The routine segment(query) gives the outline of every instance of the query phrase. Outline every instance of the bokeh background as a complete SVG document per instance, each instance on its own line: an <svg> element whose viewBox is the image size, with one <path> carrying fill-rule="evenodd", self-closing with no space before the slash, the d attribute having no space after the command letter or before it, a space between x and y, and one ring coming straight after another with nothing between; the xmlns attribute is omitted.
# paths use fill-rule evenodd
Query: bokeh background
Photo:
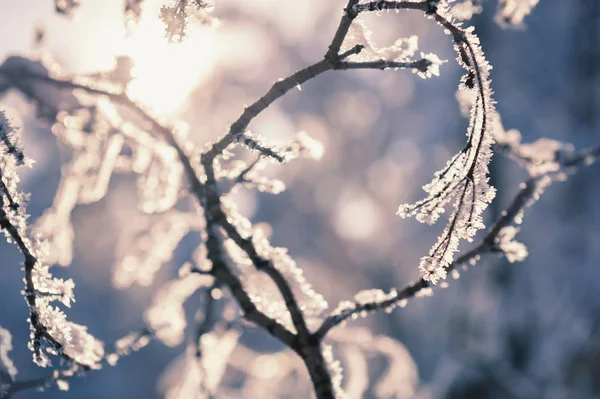
<svg viewBox="0 0 600 399"><path fill-rule="evenodd" d="M467 121L461 117L455 93L462 70L456 64L450 37L418 11L364 17L378 46L392 45L396 38L418 35L421 52L432 52L449 61L441 67L441 76L423 80L408 71L330 71L286 95L253 122L250 129L276 141L284 142L303 129L326 145L321 161L303 160L272 170L289 188L278 196L248 191L239 193L240 208L256 222L268 222L273 228L273 244L288 247L308 278L333 306L361 289L402 287L418 277L417 265L444 226L426 226L394 216L399 204L421 198L421 187L463 145ZM407 308L358 321L377 333L389 335L405 345L418 366L421 398L600 398L600 227L600 176L597 164L550 188L537 205L529 211L518 239L527 245L530 254L525 262L512 264L490 256L431 297L411 301ZM44 50L74 75L112 69L117 55L131 55L137 66L132 94L152 107L164 120L183 120L190 125L190 137L200 145L221 136L243 109L266 91L272 82L322 58L337 25L345 0L218 0L214 14L222 21L217 29L192 25L186 42L171 46L162 39L163 27L157 17L160 1L148 0L142 20L131 36L125 34L121 0L85 0L73 20L56 14L51 0L1 0L0 59L12 54L31 54L36 26L46 31ZM492 85L505 128L519 129L526 143L544 137L572 143L578 148L600 144L600 4L595 0L543 0L527 18L525 29L505 30L494 23L496 1L484 1L484 12L473 20L492 69ZM183 240L171 262L161 269L152 287L112 288L112 270L119 237L136 207L134 180L124 175L112 180L108 196L97 204L77 207L72 218L75 228L75 259L69 268L53 269L56 275L74 278L76 302L67 315L107 343L143 326L143 313L157 287L176 276L178 267L190 257L192 240ZM154 341L145 349L82 379L73 378L69 392L20 392L20 398L160 398L157 380L168 364L184 347L169 348ZM49 128L38 122L31 106L18 93L7 93L0 101L22 133L25 148L37 165L23 175L22 189L32 194L29 209L34 221L51 203L59 180L62 155ZM2 241L0 245L0 324L13 333L13 357L22 379L45 374L30 361L26 304L22 297L22 259L14 247ZM491 221L511 199L526 173L498 155L492 163L492 179L500 194L487 212ZM251 339L269 341L268 337L258 334Z"/></svg>

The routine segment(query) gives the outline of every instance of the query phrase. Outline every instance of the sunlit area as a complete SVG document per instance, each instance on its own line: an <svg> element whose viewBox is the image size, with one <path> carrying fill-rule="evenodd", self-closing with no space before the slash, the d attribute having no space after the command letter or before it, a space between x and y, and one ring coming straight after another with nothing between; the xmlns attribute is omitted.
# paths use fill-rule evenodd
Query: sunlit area
<svg viewBox="0 0 600 399"><path fill-rule="evenodd" d="M164 38L165 30L164 23L158 17L160 6L160 1L154 1L156 7L146 6L141 16L140 22L135 27L131 36L125 39L124 48L124 55L130 56L134 66L131 71L132 79L127 88L130 97L141 102L149 107L158 114L165 116L171 114L180 109L189 98L190 93L199 85L209 78L218 56L214 32L209 28L191 24L184 41L180 43L171 43Z"/></svg>
<svg viewBox="0 0 600 399"><path fill-rule="evenodd" d="M600 397L599 293L600 185L600 51L597 45L600 10L598 0L409 0L1 0L0 5L0 297L0 399L160 398L173 399L588 399Z"/></svg>

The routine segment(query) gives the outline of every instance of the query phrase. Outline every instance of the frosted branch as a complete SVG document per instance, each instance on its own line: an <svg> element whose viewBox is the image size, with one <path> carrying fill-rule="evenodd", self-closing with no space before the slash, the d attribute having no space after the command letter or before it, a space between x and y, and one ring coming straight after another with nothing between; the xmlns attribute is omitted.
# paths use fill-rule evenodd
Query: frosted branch
<svg viewBox="0 0 600 399"><path fill-rule="evenodd" d="M432 62L428 59L421 59L416 61L402 62L382 60L359 62L340 62L336 68L340 70L355 69L377 69L381 70L390 69L415 69L421 72L425 73L432 64Z"/></svg>
<svg viewBox="0 0 600 399"><path fill-rule="evenodd" d="M31 325L32 333L31 347L39 364L46 365L48 361L42 351L42 339L49 344L51 349L66 359L73 362L85 370L92 369L97 358L97 353L80 354L78 350L87 350L89 343L96 347L96 343L88 342L77 342L71 340L87 340L87 333L79 330L80 326L67 322L58 309L53 309L47 305L48 299L40 299L38 304L39 284L46 285L43 289L58 290L53 292L52 299L61 298L67 305L71 302L72 290L72 282L65 282L51 278L47 271L47 267L38 264L38 259L32 246L32 242L24 235L25 223L23 218L22 224L16 225L13 221L19 214L11 216L5 206L5 198L11 193L6 188L6 183L3 183L3 191L0 195L0 228L5 231L24 256L25 276L25 298L30 310L29 321ZM19 204L20 217L24 217L23 204ZM75 351L70 350L72 345L76 345ZM55 288L47 284L56 284ZM0 177L3 171L0 167ZM45 323L51 323L57 325L49 325ZM56 334L60 335L59 339ZM94 350L102 350L98 348Z"/></svg>
<svg viewBox="0 0 600 399"><path fill-rule="evenodd" d="M62 390L67 390L69 386L68 379L69 379L79 374L77 368L66 368L68 369L54 370L49 376L29 380L13 381L5 392L6 396L2 396L2 392L0 389L0 398L8 398L12 395L18 392L31 389L41 390L55 386ZM134 351L137 351L146 346L153 336L153 331L144 329L136 332L133 332L122 338L116 341L114 351L110 353L106 353L103 360L112 366L115 366L119 358L130 354Z"/></svg>
<svg viewBox="0 0 600 399"><path fill-rule="evenodd" d="M453 277L458 278L457 268L469 264L473 265L480 260L482 255L498 253L508 258L515 255L511 252L507 253L503 247L507 243L502 241L507 228L514 228L522 223L525 210L533 205L552 182L564 180L565 174L575 173L583 166L590 166L600 154L600 146L575 152L561 162L561 170L549 172L539 176L532 177L522 184L519 191L510 204L478 244L473 248L457 258L447 267L448 271L453 272ZM329 331L349 319L353 319L378 311L385 311L390 312L398 306L405 307L409 298L431 294L431 282L422 278L416 282L401 289L393 289L388 293L381 290L371 290L363 291L357 294L354 301L347 301L340 303L335 311L324 320L322 324L314 334L320 338L325 337Z"/></svg>

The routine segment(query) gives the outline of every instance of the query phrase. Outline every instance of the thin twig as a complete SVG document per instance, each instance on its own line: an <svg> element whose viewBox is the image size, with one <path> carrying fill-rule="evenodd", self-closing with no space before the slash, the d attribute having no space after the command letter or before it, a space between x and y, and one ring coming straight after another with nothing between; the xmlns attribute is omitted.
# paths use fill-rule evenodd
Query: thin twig
<svg viewBox="0 0 600 399"><path fill-rule="evenodd" d="M446 270L451 271L474 260L478 260L480 256L492 253L504 253L497 247L497 240L503 228L516 224L516 219L521 218L524 210L536 200L540 190L551 182L553 178L565 172L576 172L581 166L591 163L591 158L600 156L600 147L596 147L579 151L564 160L561 164L563 170L546 173L542 175L529 178L522 186L519 191L505 211L501 215L488 232L475 247L459 257L448 266ZM376 301L361 303L355 303L355 306L336 314L331 315L325 319L314 335L321 339L327 335L329 331L355 315L365 312L373 312L388 309L398 305L402 301L412 298L420 291L426 288L431 288L431 284L422 278L416 282L396 291L396 293L383 301Z"/></svg>
<svg viewBox="0 0 600 399"><path fill-rule="evenodd" d="M422 72L427 71L428 67L432 65L431 61L427 59L422 59L415 61L405 62L391 61L380 59L382 60L363 62L339 62L334 69L338 70L359 69L377 69L381 70L390 69L416 69Z"/></svg>
<svg viewBox="0 0 600 399"><path fill-rule="evenodd" d="M25 281L25 297L30 310L30 323L33 329L33 346L36 356L41 356L41 350L40 339L44 339L48 341L57 352L65 359L72 362L80 367L84 370L89 370L91 365L80 363L64 352L64 345L51 335L46 326L40 320L36 300L37 297L35 285L33 279L33 270L38 261L28 246L25 238L21 236L17 227L11 221L4 209L4 194L10 199L10 194L3 183L0 187L4 191L0 192L0 229L4 229L10 236L24 257ZM3 172L0 169L0 177Z"/></svg>
<svg viewBox="0 0 600 399"><path fill-rule="evenodd" d="M0 396L0 398L9 398L14 394L21 391L32 389L36 389L44 387L48 387L60 379L64 379L73 377L77 375L76 370L55 370L53 373L45 377L27 380L17 381L11 383L5 396ZM105 354L103 360L110 364L112 363L108 359L115 355L120 357L128 354L132 351L125 350L124 348L116 348L114 352ZM154 337L154 332L151 330L146 328L139 331L136 340L137 343L142 339Z"/></svg>

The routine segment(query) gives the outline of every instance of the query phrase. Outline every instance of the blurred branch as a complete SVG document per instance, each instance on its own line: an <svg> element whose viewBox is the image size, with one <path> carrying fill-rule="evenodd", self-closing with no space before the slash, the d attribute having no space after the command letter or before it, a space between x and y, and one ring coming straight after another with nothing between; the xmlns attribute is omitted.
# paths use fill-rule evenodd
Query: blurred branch
<svg viewBox="0 0 600 399"><path fill-rule="evenodd" d="M196 347L196 357L200 358L202 353L200 341L202 337L211 330L218 316L216 305L218 300L213 297L213 290L221 288L221 283L219 280L215 280L215 282L204 290L203 300L204 302L204 315L202 320L198 325L196 329L195 343Z"/></svg>
<svg viewBox="0 0 600 399"><path fill-rule="evenodd" d="M56 369L49 376L29 380L15 381L10 384L4 396L0 396L1 399L7 399L17 392L33 389L47 388L56 383L60 380L73 377L77 375L77 369L66 369L60 370ZM114 366L119 357L130 354L132 350L136 351L147 344L150 339L154 336L154 332L146 328L139 331L130 333L126 337L119 340L114 344L115 350L111 353L105 354L104 359L108 364ZM125 339L129 342L125 345L119 343Z"/></svg>
<svg viewBox="0 0 600 399"><path fill-rule="evenodd" d="M126 106L151 125L153 131L159 133L162 138L177 151L178 156L184 167L185 172L191 186L190 190L201 204L205 203L205 188L192 165L189 157L177 141L172 131L155 119L138 104L133 101L124 93L112 92L68 80L64 80L22 71L17 75L0 69L0 74L4 73L8 77L14 79L30 79L64 89L79 89L89 94L105 96L115 102ZM293 335L284 327L258 310L247 294L238 278L229 270L228 266L217 257L212 256L214 276L227 285L245 313L246 317L277 337L284 343L290 346L293 341ZM268 272L283 288L290 303L295 302L289 286L282 275L271 265ZM216 217L217 222L221 216L226 221L226 216L219 207ZM295 313L297 322L301 316L297 303ZM253 259L260 258L253 247ZM253 245L250 241L243 244L247 249ZM244 241L237 232L239 242ZM233 226L229 225L231 229L235 230ZM214 247L209 246L214 252ZM209 225L208 230L212 231Z"/></svg>
<svg viewBox="0 0 600 399"><path fill-rule="evenodd" d="M31 389L38 389L47 385L53 382L56 378L54 373L48 376L35 379L16 381L11 384L8 389L4 395L0 395L0 398L4 399L8 399L12 397L15 393L26 390Z"/></svg>
<svg viewBox="0 0 600 399"><path fill-rule="evenodd" d="M202 363L202 337L212 329L219 316L217 308L217 300L213 295L213 290L220 288L221 284L220 281L215 279L215 282L204 290L203 300L204 314L202 321L197 325L194 343L196 349L195 356L199 367L204 375L206 375L206 370ZM201 384L201 391L208 399L212 399L213 396L206 384L206 379L202 377Z"/></svg>

